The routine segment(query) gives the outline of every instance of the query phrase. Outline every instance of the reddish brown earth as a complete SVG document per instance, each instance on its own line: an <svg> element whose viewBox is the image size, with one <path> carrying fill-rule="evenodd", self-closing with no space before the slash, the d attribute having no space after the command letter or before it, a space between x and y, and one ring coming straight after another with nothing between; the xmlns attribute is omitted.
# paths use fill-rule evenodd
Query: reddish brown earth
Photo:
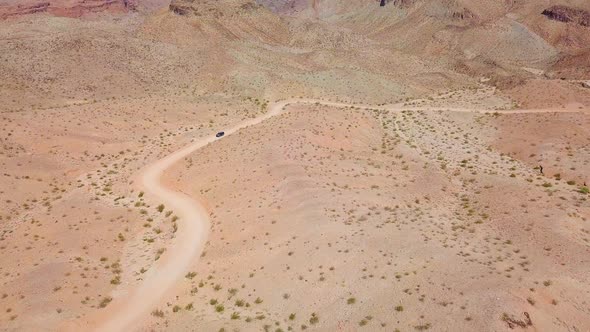
<svg viewBox="0 0 590 332"><path fill-rule="evenodd" d="M580 81L569 81L555 80L533 79L512 88L505 90L505 93L515 100L522 108L542 108L553 107L558 109L573 108L582 108L590 106L590 89L584 87Z"/></svg>

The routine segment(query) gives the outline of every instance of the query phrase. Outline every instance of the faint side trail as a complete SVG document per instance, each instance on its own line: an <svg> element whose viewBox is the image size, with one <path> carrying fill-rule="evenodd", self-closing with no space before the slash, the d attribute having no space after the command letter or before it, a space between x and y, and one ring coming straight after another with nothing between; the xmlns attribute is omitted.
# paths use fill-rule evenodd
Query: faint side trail
<svg viewBox="0 0 590 332"><path fill-rule="evenodd" d="M141 184L147 193L165 205L167 209L172 209L179 218L178 223L179 229L173 242L153 267L149 270L141 284L134 289L114 300L104 314L97 327L97 331L130 331L161 302L160 301L183 276L191 265L198 260L206 242L209 232L210 221L206 209L196 200L185 194L177 192L165 187L161 182L161 177L166 170L176 163L199 149L219 139L212 135L198 140L185 147L146 167L140 175ZM360 109L373 109L397 111L444 111L493 113L497 111L479 110L473 110L458 108L413 108L400 105L377 106L324 101L312 99L294 99L276 102L271 105L267 113L258 117L244 121L229 129L225 130L225 136L231 135L240 129L258 124L276 115L280 114L284 107L290 104L318 104L336 107L350 107ZM499 112L508 114L517 113L556 113L561 111L547 110L521 110Z"/></svg>

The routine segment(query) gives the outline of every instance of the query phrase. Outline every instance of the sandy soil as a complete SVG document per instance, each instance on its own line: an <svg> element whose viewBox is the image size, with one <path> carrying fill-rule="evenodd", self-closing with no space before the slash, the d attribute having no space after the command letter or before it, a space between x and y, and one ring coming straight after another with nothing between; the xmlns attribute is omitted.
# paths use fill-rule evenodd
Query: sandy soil
<svg viewBox="0 0 590 332"><path fill-rule="evenodd" d="M210 222L204 207L198 202L183 194L173 191L162 186L159 179L162 173L179 161L198 150L203 148L219 139L214 136L210 136L197 141L184 148L169 155L148 167L141 177L143 186L147 192L157 197L179 215L180 226L184 230L175 240L162 259L151 269L150 273L140 285L132 294L122 296L121 304L116 302L109 310L114 314L105 322L100 324L99 330L110 331L123 331L134 325L156 305L163 296L187 271L188 267L202 251L208 236ZM404 109L398 107L384 107L365 105L355 105L307 99L298 99L273 103L266 114L239 124L228 130L224 135L228 136L243 128L254 126L278 114L288 106L295 104L310 104L344 108L354 107L356 109L400 112ZM518 110L509 112L512 117L516 114L523 114L556 113L552 110ZM448 112L476 112L486 114L494 111L474 111L466 109L449 109ZM398 121L395 125L401 138L408 140L406 136L399 131ZM412 111L420 111L418 108ZM432 111L437 109L427 109ZM576 113L580 111L571 111Z"/></svg>
<svg viewBox="0 0 590 332"><path fill-rule="evenodd" d="M180 286L176 294L187 294L170 300L164 324L173 329L187 329L187 320L202 329L229 328L245 328L240 321L252 319L253 329L270 319L283 328L317 323L319 329L345 328L350 329L370 323L377 313L383 327L401 323L391 320L393 311L407 312L409 319L403 320L401 328L432 325L445 329L464 321L465 327L494 330L508 328L504 318L522 311L531 312L535 326L544 329L565 327L546 320L550 312L535 299L535 284L542 283L546 288L560 283L561 293L549 292L555 297L545 300L562 304L559 294L574 294L582 281L572 282L551 275L549 265L565 272L548 251L554 248L546 243L560 243L559 257L573 257L583 244L571 244L565 249L559 238L563 230L552 224L535 224L541 229L530 229L528 220L552 209L534 204L540 212L528 217L528 207L514 207L515 216L498 211L504 190L528 192L549 197L542 204L551 206L551 193L539 177L530 184L523 179L511 185L512 172L530 176L537 172L531 167L517 167L498 152L488 151L485 144L464 141L479 153L477 166L469 164L469 159L459 159L472 151L453 142L452 138L458 129L466 136L471 130L491 141L496 136L483 121L494 121L497 116L493 112L477 121L477 113L429 112L407 112L391 114L389 119L399 122L397 149L409 154L397 168L404 178L397 178L390 165L382 176L379 165L390 164L369 159L364 163L372 172L358 168L359 175L366 173L364 181L352 180L356 187L350 188L345 179L356 177L335 171L354 160L363 164L362 151L371 155L370 142L377 147L381 143L379 122L388 123L386 115L376 116L360 109L341 110L315 106L310 110L293 111L274 120L264 129L238 133L240 141L258 141L257 147L246 152L232 148L231 137L207 148L177 167L176 176L169 176L170 183L207 199L212 218L212 237L205 256L196 271L203 271L190 277L186 286ZM447 264L421 270L421 275L400 273L399 266L388 272L387 263L381 268L383 287L381 291L388 289L387 275L401 279L410 274L411 284L417 282L427 290L417 289L402 296L405 301L391 302L374 299L374 274L365 274L370 263L377 263L376 258L387 252L403 252L409 248L423 258L424 250L430 253L427 267L439 261ZM341 263L339 258L343 248L329 255L332 245L328 239L347 239L344 234L350 234L346 228L355 224L364 242L373 246L360 245L352 252L363 252L349 258L346 250ZM394 189L402 184L391 183L396 200L407 201L386 214L401 214L395 220L385 219L379 207L391 206L391 196L380 197L392 173L404 186L403 195ZM466 293L471 294L469 303L478 309L476 314L463 305L469 314L459 320L444 308L452 306ZM431 308L426 323L420 309L409 309L394 305L404 302L420 308L425 298L436 303L438 296L451 300L441 302L441 310ZM354 313L346 308L354 304L345 299L347 295L358 295L370 302L362 304L364 309L379 305L374 313ZM452 136L440 142L430 140L439 136L437 131L431 130L433 137L424 137L425 128L440 123ZM208 167L217 170L207 178L186 184L181 178L192 178L190 170L199 166L199 160L203 160L201 174L209 174ZM238 207L242 196L251 197L250 191L267 203ZM410 242L375 239L396 234L405 238L423 238L424 244ZM520 226L532 234L544 234L542 239L534 241L509 229ZM474 283L458 284L449 280L462 279L455 274L468 269ZM582 260L568 272L581 277L587 264ZM582 313L575 313L576 309L568 308L575 325L584 324ZM285 291L281 294L272 293L265 285L270 282ZM356 216L355 209L348 212L343 201L366 211ZM389 223L401 223L393 233L382 230ZM343 151L337 161L329 159L331 149ZM446 280L443 290L431 282L436 278ZM587 203L576 209L581 217L587 213ZM313 288L318 294L335 293L326 297L309 296ZM243 220L239 234L232 230L238 220ZM230 175L243 173L246 168L252 176L245 178ZM195 307L194 301L211 305L210 309ZM481 293L485 288L489 295L478 299L471 296ZM260 238L254 234L272 234L274 240ZM530 289L523 293L522 282L530 282ZM434 206L422 207L421 202L439 202ZM253 268L243 272L244 259ZM568 195L575 201L582 197L574 192ZM321 128L332 128L325 139ZM222 318L227 315L238 317L235 322ZM411 294L416 291L420 294L414 304ZM483 313L478 311L491 305L491 298L496 303ZM472 181L477 170L485 174ZM319 276L312 277L313 267L317 267ZM519 219L518 226L504 223ZM488 252L505 253L494 258ZM334 289L332 283L337 281L343 285ZM292 314L297 317L309 312L301 318L286 319ZM426 192L420 183L429 183ZM422 122L410 121L418 115ZM471 170L463 176L462 167ZM416 236L407 236L407 232L417 232ZM435 190L434 183L440 183L440 189ZM200 317L198 321L183 316ZM317 322L312 317L326 317ZM436 170L438 162L444 171ZM517 270L509 264L521 265ZM395 255L395 261L399 264L400 257ZM321 120L309 123L309 118ZM520 116L508 114L499 117ZM345 183L330 182L339 179ZM454 215L458 222L448 218ZM279 135L282 140L271 139ZM159 318L153 324L160 325ZM503 189L496 193L497 186Z"/></svg>
<svg viewBox="0 0 590 332"><path fill-rule="evenodd" d="M140 191L139 201L122 199L125 205L132 205L139 209L139 215L145 215L145 207L155 209L155 213L147 213L155 217L166 211L166 216L172 218L164 222L172 223L171 238L162 242L164 250L156 250L156 261L142 273L144 275L132 283L119 287L112 298L113 304L106 303L107 308L83 319L69 319L60 324L64 328L75 329L91 325L103 330L124 330L137 324L143 324L145 317L151 311L154 317L160 317L160 312L166 318L165 324L175 329L188 329L187 323L194 324L189 312L197 310L199 317L205 316L201 328L205 329L217 328L227 324L222 318L225 308L211 317L211 313L193 304L195 296L205 302L217 302L220 300L208 298L226 288L230 292L227 299L219 301L229 308L234 300L231 316L242 316L250 312L253 316L245 316L247 323L249 317L262 324L267 316L277 318L294 314L297 312L282 312L293 306L282 306L280 303L291 298L291 294L306 294L300 287L307 287L307 281L299 286L284 286L291 290L280 297L271 296L269 293L260 293L266 295L254 297L254 288L264 290L263 286L284 272L286 280L293 279L296 276L289 277L294 272L305 268L299 264L307 264L307 260L293 262L286 266L276 261L276 254L272 254L269 261L264 249L269 245L266 241L261 248L257 248L257 235L253 235L251 249L246 250L246 257L242 257L241 249L238 249L246 243L247 234L269 234L272 227L257 226L267 220L272 226L276 220L285 220L285 229L281 228L275 230L279 235L271 249L276 246L280 253L288 248L287 257L293 256L298 251L309 252L303 256L309 258L311 252L306 248L315 242L317 251L323 238L347 238L348 226L354 225L359 228L351 234L363 235L362 243L373 243L372 236L375 240L387 245L387 247L376 246L367 248L360 244L358 249L369 257L389 252L391 256L395 251L391 251L391 242L402 245L398 250L418 250L419 256L429 252L429 258L421 264L430 263L438 253L437 261L452 261L450 256L441 256L440 247L431 245L430 240L437 237L442 248L447 248L448 235L454 241L459 241L458 234L454 234L457 228L475 234L469 225L483 224L480 219L468 223L473 214L482 219L491 219L502 215L499 210L492 214L488 210L493 210L493 206L502 206L497 200L504 195L493 194L494 187L506 180L498 180L498 164L507 164L506 170L511 163L503 158L502 150L520 146L525 149L528 147L527 139L513 139L510 135L516 132L513 129L516 126L520 135L526 135L527 131L521 129L530 127L531 133L539 133L539 129L533 126L540 126L547 130L547 121L551 120L551 128L557 133L561 131L560 126L576 126L588 120L588 111L575 108L570 110L514 110L515 111L479 110L460 107L438 107L440 102L435 98L388 106L352 105L340 102L323 102L318 99L288 100L270 105L269 111L226 130L227 137L213 144L208 144L218 140L212 136L196 139L188 146L174 152L173 146L157 143L163 150L155 156L172 153L148 167L136 167L125 174L139 173L130 184L134 187L130 193ZM348 285L331 296L342 296L342 290L352 297L341 304L346 307L338 309L340 306L327 296L328 303L307 302L307 297L300 298L295 302L296 307L309 308L315 316L304 318L300 325L316 325L304 320L315 322L318 315L327 316L327 321L321 320L320 329L332 329L342 325L352 329L355 326L352 316L345 308L357 302L357 296L367 297L368 308L379 305L382 318L379 320L384 328L394 323L387 320L392 318L386 314L387 310L403 312L409 310L400 305L387 309L382 307L385 304L369 293L355 292ZM485 188L492 192L483 197L493 203L472 202L481 207L485 212L474 213L471 209L463 216L455 210L460 208L467 209L469 199L465 199L473 194L472 190L481 190L465 187L466 184L473 184L473 179L462 178L460 167L472 169L471 174L478 174L473 168L483 170L484 176L479 180L492 185L478 184L475 188ZM365 273L368 266L359 256L350 265L347 260L339 265L338 273L332 272L333 280L341 279L338 275L350 276L352 279L343 278L341 282L373 292L376 290L362 285L375 277L368 277ZM230 263L244 259L250 261L249 265L265 267L263 274L251 282L252 289L247 299L235 299L237 291L248 287L245 279L240 281L231 276L244 274L241 264ZM512 305L492 307L485 315L504 317L505 313L510 315L516 310L534 310L515 306L520 295L515 288L500 288L495 295L504 297ZM305 229L313 226L302 220L315 220L317 218L333 222L343 222L344 229L338 231L335 226L328 226L334 234L324 235L317 239ZM432 218L443 220L435 229L433 226L403 228L399 224L395 232L388 235L396 239L376 240L388 233L383 233L382 228L393 220L408 220L401 224L418 223L420 225ZM233 211L240 211L245 207L239 208L246 192L253 191L251 178L245 174L257 174L259 168L262 178L256 176L254 192L261 196L261 201L273 202L266 208L263 205L252 206L252 198L246 201L248 205L243 215L241 213L236 216ZM448 313L432 311L431 320L423 321L424 317L413 318L399 324L417 324L416 326L432 325L433 320L448 327L455 326L453 318L445 318ZM243 220L242 232L227 238L223 231L226 226L219 219L235 220L236 217ZM578 158L587 154L567 155L572 160L569 163L580 163L579 172L575 173L579 184L585 181L588 160ZM304 237L306 239L297 246L291 244L298 236L288 236L290 228L288 220L299 220L296 233L308 234ZM206 239L207 220L212 219L212 238L209 239L204 262L199 263L198 257ZM541 261L538 265L546 267L551 264L545 261L546 256L536 257L535 250L551 250L552 246L534 249L541 244L525 242L526 246L532 246L528 252ZM556 183L542 182L544 188L537 195L545 191L553 197L552 189L546 189L567 181L569 184L560 186L577 188L576 184L570 184L570 179L555 179ZM580 140L576 149L587 148L588 132L580 125L579 131L571 134ZM118 258L114 263L106 266L116 276L111 280L111 285L117 285L122 275ZM175 170L167 176L166 185L181 191L177 193L159 185L159 175L171 166ZM587 204L574 204L581 207L567 213L570 218L586 218ZM527 168L510 167L510 177L520 171L520 177L536 173L532 165ZM456 272L429 269L425 281L436 277L448 276ZM366 234L365 223L376 217L382 225L371 230L376 233ZM425 248L415 247L415 241L404 244L401 238L422 238L428 244ZM425 202L439 202L427 208L428 214L412 206L423 199ZM264 304L260 312L247 310L244 314L239 312L262 299ZM313 284L320 288L315 291L319 294L326 291L322 285L326 278L323 268L320 268L320 281ZM398 268L388 272L385 269L380 280L388 280L387 276L393 273L398 280L404 277ZM493 233L497 239L497 229L484 229L478 238L489 239ZM457 146L449 138L457 139L458 131L463 133L464 143L471 147ZM468 164L472 157L471 148L485 155L477 154L477 167ZM239 142L248 142L250 148L257 147L252 151L232 147ZM359 327L371 322L373 314L359 317ZM481 316L479 322L472 323L483 330L490 322ZM567 283L562 292L575 293L576 284ZM473 293L480 287L480 283L459 291L464 294L469 291ZM487 305L489 297L483 298L482 302L472 301L476 308ZM152 309L164 300L172 309ZM327 266L323 253L318 256L317 266ZM474 263L470 260L457 261L452 264L454 271L466 262ZM197 187L192 187L191 182L181 181L182 178L199 179ZM530 273L529 256L527 256L526 264L521 265L524 273ZM527 185L517 183L513 190L526 192ZM449 217L454 215L467 225L456 225ZM467 140L470 130L480 138L473 142ZM431 185L437 183L441 187L435 198ZM103 185L94 184L97 187L107 186L114 180L102 178ZM545 139L559 144L560 141L543 132ZM310 170L329 161L329 165L309 174ZM147 326L161 326L160 319L155 318ZM135 266L142 266L137 260L123 260L128 267L128 262ZM377 213L380 205L390 217L383 220L382 212ZM400 187L404 189L401 198L394 198L392 203L389 197L396 197ZM144 191L150 197L150 206L143 202ZM446 226L454 231L440 239ZM554 154L563 155L572 148L553 151ZM179 284L179 279L184 278L193 281L187 285ZM541 327L557 327L546 321L539 323ZM209 275L206 282L201 278L197 286L196 281L199 275ZM477 248L471 248L466 241L461 247L479 252ZM193 275L193 272L204 269L195 265L207 264L203 272ZM493 271L497 271L501 261L493 261ZM286 324L290 326L296 323L292 318L278 325ZM219 278L229 285L224 286L211 280ZM583 321L577 321L575 311L570 319L574 319L575 324L584 324ZM221 276L211 278L214 271L224 271ZM234 208L227 210L218 210L227 203ZM496 145L499 150L497 155L488 146ZM379 157L375 161L370 156L380 150ZM494 328L505 327L501 318ZM331 161L332 151L341 157ZM125 242L124 234L113 242ZM500 280L487 280L485 283L499 284ZM583 241L587 241L583 228L580 229ZM176 146L189 138L178 141L172 136ZM226 203L223 197L230 197L234 202ZM310 280L301 275L293 280ZM455 188L449 202L449 188ZM168 316L166 313L170 310L179 315ZM289 109L288 113L277 117L284 109ZM335 314L338 310L344 310L344 316ZM339 169L345 171L346 176L334 171ZM97 236L104 237L104 234L97 228ZM416 267L414 263L405 266L405 269ZM245 223L247 220L259 220L253 224ZM472 322L474 317L468 316L465 322ZM563 245L559 239L551 239L551 241ZM366 266L359 272L354 272L359 266ZM503 278L513 278L512 273L508 273ZM543 282L553 285L553 278ZM240 268L240 272L234 271L229 266ZM240 138L235 143L231 142L236 135ZM242 286L232 287L232 284L241 282ZM182 303L183 300L190 304L176 305L172 303ZM382 187L388 183L386 192L382 192ZM253 159L252 153L263 154ZM459 165L449 169L448 163ZM345 206L357 206L349 211ZM292 206L284 212L282 206ZM238 329L241 323L231 323ZM525 225L527 217L518 224ZM358 157L365 153L367 160ZM56 286L54 292L59 292L61 287ZM183 231L176 236L176 228ZM249 275L257 275L255 268ZM115 160L112 167L119 169ZM501 187L509 188L512 185L504 184ZM490 143L478 142L482 138ZM126 232L139 232L130 228ZM554 298L551 301L560 302L562 300ZM531 118L524 122L519 118ZM556 118L563 118L561 122L556 122ZM328 137L322 138L328 129ZM547 151L542 145L539 149L542 151ZM237 169L233 169L234 165L242 165ZM185 300L182 294L190 294ZM323 194L313 194L311 197L306 192ZM430 106L424 104L430 102L435 104ZM438 162L443 171L437 169ZM239 237L246 236L241 243ZM451 296L444 292L440 296ZM384 174L380 167L386 167ZM574 201L579 194L573 194ZM336 271L335 265L329 271ZM231 192L241 192L238 196ZM404 231L417 234L408 235ZM232 244L239 245L234 250ZM109 260L101 258L101 263ZM567 250L580 250L573 247ZM338 249L345 252L351 249ZM193 155L196 150L203 151ZM137 161L141 164L147 159ZM225 189L224 182L230 186ZM70 204L75 204L75 201L69 200ZM394 202L398 208L391 207ZM583 263L578 268L582 268L586 265ZM401 185L396 182L403 179ZM404 206L401 212L396 210ZM302 211L302 217L296 211ZM534 278L528 278L534 284ZM207 290L208 284L213 290ZM72 259L81 263L83 260ZM225 179L221 184L218 180ZM251 253L254 249L258 254ZM86 174L86 179L92 179ZM218 255L215 250L221 250ZM523 276L518 277L522 282ZM136 185L133 184L136 181L140 182ZM465 159L460 160L463 154Z"/></svg>
<svg viewBox="0 0 590 332"><path fill-rule="evenodd" d="M373 110L373 112L385 112L383 113L395 112L399 114L403 114L403 118L407 115L413 116L407 111L402 108L397 108L386 110L383 109L379 111L379 107L361 106L344 105L339 103L327 103L327 106L336 107L341 107L354 108L355 112L360 112L363 110ZM550 114L559 115L553 110L516 110L518 111L507 112L509 113L501 116L502 117L514 117L519 115L517 114L540 114L538 113L545 114ZM246 308L249 306L248 302L243 300L236 300L236 302L234 305L237 307L233 310L237 310L232 313L232 319L239 319L240 315L239 311L242 310L239 308L246 304ZM478 113L489 114L493 114L498 117L497 112L493 111L469 112L463 109L459 109L455 111L451 110L447 110L441 114L446 114L447 112L476 114ZM399 121L395 121L395 126L397 133L398 137L409 142L410 138L404 131L405 130L400 129ZM332 322L327 325L321 325L325 328L329 327L332 328L338 328L335 326L342 326L351 325L351 321L347 319L342 321ZM278 104L278 106L274 105L270 108L271 110L269 114L274 114L278 113L278 110L282 109L287 103L292 104L297 104L293 101L289 101L282 103ZM221 280L230 281L226 279L231 279L227 277L222 277L227 274L224 273L240 273L237 271L233 271L228 267L223 267L226 263L225 259L220 267L224 272L221 278ZM226 305L230 305L232 298L239 292L239 288L230 288L229 291L230 293L227 299L222 302L223 303L225 302ZM222 308L215 310L222 314L225 310L225 306L217 303L219 302L215 299L208 302L216 302L212 304L218 308ZM305 104L311 104L316 105L317 108L322 102L315 100L301 100ZM271 316L276 316L281 314L275 310L277 309L271 311L267 308L265 312ZM223 288L220 283L213 285L211 282L211 285L215 291L219 291ZM196 292L194 288L187 291L188 294L189 292L193 298L198 291L198 287ZM578 111L572 111L572 113L587 117L587 113ZM367 320L366 316L365 319L360 321L359 324L362 326L368 323L372 318ZM282 272L280 270L276 270L270 273L273 278ZM173 309L174 312L178 312L182 310L182 306L175 305ZM253 121L251 124L259 122L268 118L265 116ZM191 146L196 148L207 147L202 144L196 143L198 144ZM501 317L504 317L505 322L508 318L507 313L502 313ZM230 242L226 242L223 251L228 250L226 245L231 245L231 240ZM207 285L207 283L203 283L202 280L199 284L199 288ZM284 293L288 296L283 295L283 299L289 299L290 297L289 293ZM206 321L204 326L208 329L212 327ZM317 317L317 312L312 315L311 321L314 322L313 317ZM545 281L546 286L553 283L551 281ZM526 272L530 271L529 267L524 268L526 267L522 266ZM183 300L176 295L176 302ZM191 157L191 163L193 158L199 159L199 155ZM509 272L505 277L512 278L512 276ZM191 273L186 275L190 277L190 279L194 278ZM392 308L393 310L397 310L402 311L403 309L396 307L397 309ZM387 323L382 322L382 327L386 327ZM188 150L184 150L180 150L184 155ZM420 110L414 110L410 112L423 112ZM250 233L256 234L256 231L247 231ZM272 261L270 262L266 261L267 264L273 265ZM481 325L480 328L484 328L486 323ZM423 326L430 326L431 323L427 323ZM529 303L533 304L534 300L531 299ZM230 134L235 131L233 129L229 131ZM354 302L357 300L349 300L347 302ZM266 318L260 318L260 314L258 319L264 320ZM241 288L245 288L246 286L244 283ZM276 303L271 304L274 306L279 305ZM436 160L441 160L440 155ZM231 183L235 185L236 181L235 180ZM294 252L289 252L290 257ZM472 318L466 320L471 322ZM289 324L293 324L296 322L289 322ZM347 272L344 272L344 275L348 275ZM182 328L181 325L175 328ZM337 110L332 110L332 112L337 112ZM430 196L427 193L425 196L426 197ZM298 248L301 250L306 250L303 248ZM175 318L171 318L174 323ZM330 270L334 271L333 266ZM167 319L166 324L170 323ZM475 291L473 288L469 291ZM295 320L290 318L289 320L291 321ZM542 324L548 324L546 321ZM375 187L373 186L370 188L375 189ZM237 253L237 255L242 256L241 254ZM557 302L554 298L552 301ZM356 194L358 195L359 193L357 190ZM279 234L283 232L279 230ZM300 291L294 291L298 293L302 291ZM251 293L248 297L252 297ZM206 302L206 298L202 299ZM283 315L287 315L286 311ZM446 189L442 191L446 191L448 189L444 188ZM475 222L480 224L482 222ZM192 304L190 309L192 311ZM175 181L178 183L180 180ZM428 111L432 113L432 110ZM399 119L399 116L395 117ZM246 129L252 129L251 127ZM232 160L234 158L228 158ZM466 201L463 198L462 201ZM490 218L488 216L484 218ZM323 273L319 274L323 276ZM299 305L302 305L300 301ZM271 308L275 308L272 305ZM181 321L185 321L182 318ZM475 304L478 305L483 305L481 304ZM246 309L247 313L249 310ZM303 245L305 248L305 243ZM475 248L471 250L476 250ZM518 253L520 250L518 248ZM523 265L528 265L528 263ZM385 277L381 279L386 279ZM259 297L256 302L258 302ZM303 299L298 299L301 301ZM240 304L244 302L245 304ZM306 303L305 300L303 303ZM201 193L203 192L201 189ZM469 232L473 232L473 230ZM422 235L426 237L426 235ZM292 241L288 241L289 243ZM529 300L531 298L526 299ZM430 200L431 198L427 199ZM276 197L275 200L276 203ZM211 214L214 215L214 213ZM248 227L248 225L245 226ZM575 285L572 286L575 287ZM347 304L353 304L349 303ZM331 305L334 306L334 304ZM375 186L378 187L380 186ZM231 211L226 211L229 212ZM309 237L308 240L309 242ZM512 241L507 241L510 242ZM207 278L210 279L212 278ZM168 304L171 305L173 304ZM435 313L430 313L433 314ZM328 316L331 317L333 316ZM208 321L210 320L205 320Z"/></svg>

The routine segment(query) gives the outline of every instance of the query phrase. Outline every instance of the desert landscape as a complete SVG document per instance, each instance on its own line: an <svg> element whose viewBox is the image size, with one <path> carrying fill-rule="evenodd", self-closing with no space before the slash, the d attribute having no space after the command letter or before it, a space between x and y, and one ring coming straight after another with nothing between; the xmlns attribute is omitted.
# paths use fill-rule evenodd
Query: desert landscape
<svg viewBox="0 0 590 332"><path fill-rule="evenodd" d="M0 331L590 331L590 2L581 0L0 0L0 252Z"/></svg>

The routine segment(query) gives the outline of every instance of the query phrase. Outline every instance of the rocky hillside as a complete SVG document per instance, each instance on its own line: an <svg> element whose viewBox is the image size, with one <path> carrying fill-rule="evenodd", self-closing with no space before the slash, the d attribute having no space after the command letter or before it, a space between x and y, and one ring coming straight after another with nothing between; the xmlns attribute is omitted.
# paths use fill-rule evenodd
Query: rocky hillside
<svg viewBox="0 0 590 332"><path fill-rule="evenodd" d="M392 91L405 98L446 89L468 86L482 80L507 89L529 79L558 78L587 79L590 75L590 28L585 23L590 4L585 0L388 0L383 7L378 0L173 0L164 6L169 9L145 15L141 8L147 4L163 5L162 0L35 0L27 2L15 0L0 0L0 15L5 26L3 48L11 52L0 52L0 78L18 80L18 84L4 87L8 95L19 93L36 94L42 99L46 90L63 91L63 95L84 96L82 92L74 94L69 91L81 87L88 91L98 90L90 81L98 77L143 91L155 92L182 87L201 94L219 90L260 96L268 90L284 92L296 91L302 95L364 98L388 103ZM138 14L123 22L101 15L112 33L102 36L103 30L91 28L82 20L64 20L50 15L80 17L87 13L120 13L138 10ZM56 27L61 27L60 34L46 33L43 40L28 41L32 31L55 31ZM117 91L106 90L93 93L92 98L115 95ZM93 63L96 77L77 74L87 71L88 63ZM83 28L73 39L69 25ZM196 77L211 84L198 85ZM174 62L173 66L161 66L165 62ZM27 21L17 18L27 14ZM286 97L277 93L269 97ZM92 36L95 30L101 37Z"/></svg>
<svg viewBox="0 0 590 332"><path fill-rule="evenodd" d="M380 0L224 0L220 1L194 0L172 0L171 11L182 16L204 17L246 14L254 22L256 14L268 21L268 15L261 7L283 18L280 22L273 21L273 28L269 30L257 27L253 39L274 40L286 40L289 45L315 48L342 47L347 49L362 48L368 44L378 44L385 48L424 58L446 63L451 69L476 76L510 76L517 72L529 76L532 69L537 73L559 69L560 76L568 72L564 65L586 68L589 61L583 55L590 51L590 2L583 0L554 0L548 1L526 0L495 1L483 0L386 0L383 7ZM265 31L261 37L258 31Z"/></svg>

